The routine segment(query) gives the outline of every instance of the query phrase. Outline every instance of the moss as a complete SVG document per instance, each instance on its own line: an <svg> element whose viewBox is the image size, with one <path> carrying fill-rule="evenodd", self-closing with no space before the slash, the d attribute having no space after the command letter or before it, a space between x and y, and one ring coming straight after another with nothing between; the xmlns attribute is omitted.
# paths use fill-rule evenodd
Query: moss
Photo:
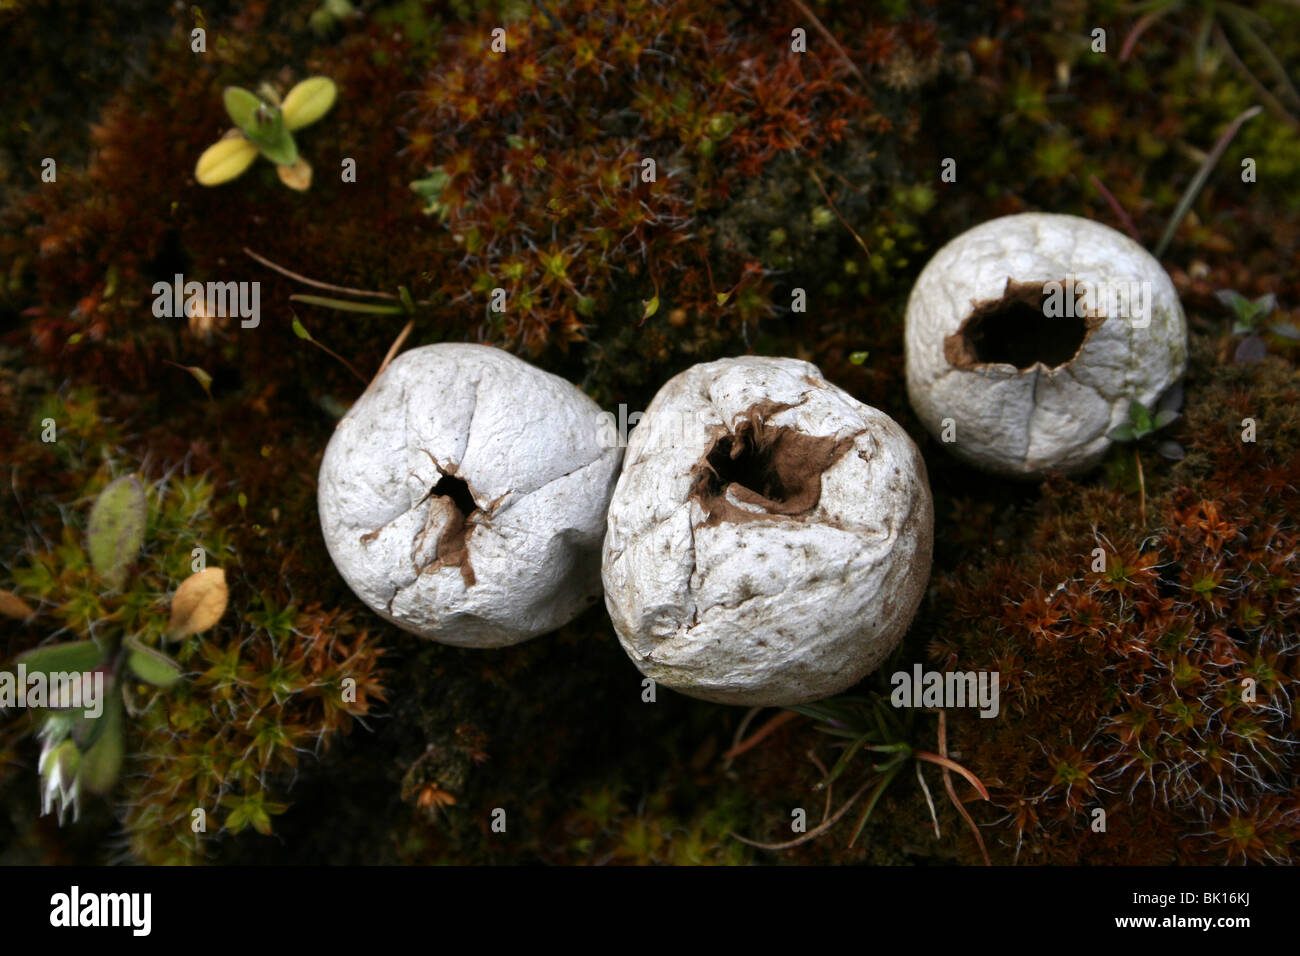
<svg viewBox="0 0 1300 956"><path fill-rule="evenodd" d="M1291 367L1278 359L1252 369L1214 367L1208 343L1201 339L1189 377L1189 404L1177 435L1190 452L1180 464L1147 462L1148 527L1140 527L1125 470L1112 471L1121 488L1053 479L1044 486L1038 504L1018 518L1016 534L1000 542L993 560L946 574L938 580L940 598L928 612L929 657L955 669L996 670L1002 674L1003 719L961 719L953 737L976 771L998 781L994 801L1005 816L985 815L1006 856L1034 862L1147 863L1214 859L1289 862L1296 846L1293 715L1287 701L1294 692L1300 600L1295 528L1286 489L1300 474L1300 419L1292 408L1297 393ZM1244 848L1224 835L1231 819L1254 820L1266 834ZM1270 422L1266 438L1253 445L1241 442L1240 416ZM1092 810L1103 808L1112 824L1104 836L1091 836Z"/></svg>
<svg viewBox="0 0 1300 956"><path fill-rule="evenodd" d="M1285 312L1300 293L1291 129L1262 115L1244 127L1177 237L1167 262L1195 332L1186 418L1171 429L1190 454L1178 465L1144 455L1150 524L1140 529L1131 454L1082 479L1015 488L959 465L915 423L903 390L901 321L908 288L930 252L975 221L1028 208L1075 213L1120 225L1095 175L1149 241L1158 235L1204 152L1250 98L1250 86L1226 68L1201 73L1180 29L1152 28L1129 59L1070 52L1070 35L1121 19L1113 2L1053 9L811 3L854 66L811 30L809 55L788 56L789 7L759 4L546 4L384 3L317 33L306 2L203 5L214 41L202 61L188 54L189 11L151 15L140 31L119 29L130 10L86 10L85 78L62 79L64 57L12 18L24 103L0 138L8 170L0 215L0 414L17 519L0 526L1 587L48 595L36 622L10 629L0 647L6 662L58 625L80 630L114 612L77 565L87 498L112 475L138 467L157 488L149 550L125 615L153 630L193 539L218 539L232 569L231 609L218 631L185 647L191 678L131 726L139 774L65 830L32 815L32 744L21 721L0 722L0 838L21 861L139 859L335 862L978 862L978 848L929 775L943 840L914 778L896 780L853 850L843 827L780 858L745 850L726 834L788 839L792 807L820 819L819 768L838 755L806 722L793 722L731 762L722 759L744 714L666 694L650 705L599 608L549 637L491 656L424 644L371 616L338 578L318 537L314 481L325 441L359 387L344 366L292 335L293 317L369 377L406 319L334 314L288 301L305 287L243 255L244 246L315 280L391 293L405 285L419 302L409 343L480 339L506 345L578 383L604 405L642 409L667 377L695 362L743 352L796 355L905 426L924 450L940 521L933 590L897 661L1002 670L1007 707L997 722L950 715L949 750L993 787L994 807L970 802L996 861L1281 860L1294 853L1294 719L1248 711L1232 694L1243 674L1274 695L1294 685L1294 592L1295 350L1278 341L1264 366L1238 366L1215 289L1277 294ZM303 137L317 174L309 194L291 195L264 164L228 186L206 190L191 182L196 157L226 127L219 91L321 73L340 84L339 104ZM150 288L180 271L188 278L262 282L262 325L153 319ZM368 714L330 706L345 671L373 680ZM1294 11L1268 8L1283 63L1298 55ZM42 185L13 173L50 150L60 155L59 182ZM489 29L507 23L510 57L484 55ZM1093 839L1086 816L1096 803L1111 810L1107 838ZM201 842L186 822L199 802L214 808ZM937 749L935 720L918 718L915 745ZM1234 173L1244 155L1258 158L1259 181L1247 186ZM638 185L634 160L656 157L658 181ZM506 315L486 312L487 290L507 288ZM355 185L333 176L345 156L358 161ZM1238 441L1243 417L1259 421L1256 445ZM489 829L496 807L507 811L508 840ZM957 159L956 184L936 175L945 157ZM1094 546L1109 555L1106 574L1090 572ZM183 366L211 374L211 400ZM58 442L39 440L47 418L58 422Z"/></svg>

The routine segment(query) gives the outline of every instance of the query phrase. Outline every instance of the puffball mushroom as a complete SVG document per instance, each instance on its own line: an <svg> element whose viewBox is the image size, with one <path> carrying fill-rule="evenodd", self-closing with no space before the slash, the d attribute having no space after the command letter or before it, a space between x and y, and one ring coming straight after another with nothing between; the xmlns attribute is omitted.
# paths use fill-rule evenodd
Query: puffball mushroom
<svg viewBox="0 0 1300 956"><path fill-rule="evenodd" d="M500 350L472 344L437 344L409 350L394 360L340 421L321 461L318 494L320 521L329 553L348 585L375 612L414 634L456 646L493 647L514 644L560 627L597 600L600 593L600 551L606 511L622 452L599 441L599 407L572 384Z"/></svg>
<svg viewBox="0 0 1300 956"><path fill-rule="evenodd" d="M931 563L933 508L923 460L907 434L891 418L823 380L817 367L796 359L748 357L697 365L671 379L657 394L629 438L624 467L610 504L602 570L608 610L621 644L643 674L679 692L714 702L784 707L844 691L880 664L900 641L925 590Z"/></svg>
<svg viewBox="0 0 1300 956"><path fill-rule="evenodd" d="M1187 327L1175 289L1159 263L1132 239L1099 223L1069 215L1026 213L990 220L962 234L943 247L922 270L909 299L906 316L906 379L911 404L926 427L959 457L985 470L1029 479L1053 470L1073 474L1095 465L1111 445L1108 431L1126 422L1132 399L1148 406L1184 374L1187 355Z"/></svg>

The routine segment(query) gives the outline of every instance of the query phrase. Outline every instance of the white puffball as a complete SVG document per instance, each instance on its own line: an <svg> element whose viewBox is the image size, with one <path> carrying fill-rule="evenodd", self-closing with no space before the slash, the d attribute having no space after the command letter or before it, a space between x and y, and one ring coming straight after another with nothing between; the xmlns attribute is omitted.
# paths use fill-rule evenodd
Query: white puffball
<svg viewBox="0 0 1300 956"><path fill-rule="evenodd" d="M451 645L490 647L510 645L561 627L596 600L600 592L600 552L606 510L622 452L599 441L600 408L574 385L496 348L467 344L438 344L410 350L396 358L338 424L320 465L318 496L321 525L330 555L349 586L372 610L410 632Z"/></svg>
<svg viewBox="0 0 1300 956"><path fill-rule="evenodd" d="M844 691L880 664L900 641L924 593L931 564L933 509L923 460L907 434L891 418L823 380L816 366L795 359L747 357L696 365L670 380L657 394L628 441L625 464L610 505L603 565L606 605L622 645L644 675L683 693L720 703L779 706L806 702Z"/></svg>
<svg viewBox="0 0 1300 956"><path fill-rule="evenodd" d="M1019 477L1039 477L1048 471L1079 472L1096 464L1112 444L1107 432L1127 422L1131 399L1149 406L1186 370L1187 342L1185 319L1172 282L1156 260L1129 237L1096 222L1068 215L1025 213L991 220L963 233L943 247L923 269L911 293L906 312L906 376L910 400L921 422L957 456L988 471Z"/></svg>

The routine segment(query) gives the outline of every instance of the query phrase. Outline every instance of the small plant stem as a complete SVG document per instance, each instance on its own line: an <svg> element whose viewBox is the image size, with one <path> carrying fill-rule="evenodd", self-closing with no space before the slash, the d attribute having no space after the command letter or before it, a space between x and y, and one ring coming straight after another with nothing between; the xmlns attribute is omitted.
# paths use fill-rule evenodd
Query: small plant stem
<svg viewBox="0 0 1300 956"><path fill-rule="evenodd" d="M397 300L397 295L383 292L363 290L339 286L314 280L292 271L273 262L245 247L243 251L252 258L267 267L301 283L317 288L335 292L357 296Z"/></svg>
<svg viewBox="0 0 1300 956"><path fill-rule="evenodd" d="M943 769L942 773L946 790L952 803L963 818L974 835L986 865L992 865L979 829L957 795L947 766L941 764ZM945 760L950 760L947 756L946 737L946 712L940 709L938 720L938 743L941 757ZM985 800L989 798L986 790L980 782L979 788Z"/></svg>
<svg viewBox="0 0 1300 956"><path fill-rule="evenodd" d="M1134 447L1134 456L1139 480L1140 496L1140 518L1143 529L1147 523L1144 472L1139 451L1136 445Z"/></svg>
<svg viewBox="0 0 1300 956"><path fill-rule="evenodd" d="M782 726L783 726L801 715L793 711L785 710L776 715L767 722L757 731L744 741L738 743L722 755L723 759L729 761L751 749Z"/></svg>
<svg viewBox="0 0 1300 956"><path fill-rule="evenodd" d="M1244 122L1259 114L1263 108L1259 106L1253 106L1240 114L1232 121L1211 150L1184 192L1153 252L1155 258L1160 259L1170 244L1178 227L1193 204L1225 150Z"/></svg>
<svg viewBox="0 0 1300 956"><path fill-rule="evenodd" d="M791 0L801 13L809 19L815 28L832 47L858 80L864 81L863 75L849 57L847 53L841 45L809 7L801 0Z"/></svg>
<svg viewBox="0 0 1300 956"><path fill-rule="evenodd" d="M869 259L872 255L866 243L841 214L835 205L817 173L813 169L809 168L808 172L822 194L829 208L840 222L850 233Z"/></svg>
<svg viewBox="0 0 1300 956"><path fill-rule="evenodd" d="M340 311L380 315L400 315L405 313L405 309L399 305L392 305L372 303L364 303L307 294L295 293L290 296L290 301L329 308Z"/></svg>
<svg viewBox="0 0 1300 956"><path fill-rule="evenodd" d="M823 823L794 840L778 844L766 844L743 837L733 831L728 831L728 835L746 844L760 849L777 851L793 848L814 839L835 825L876 780L870 779L859 788L832 816Z"/></svg>
<svg viewBox="0 0 1300 956"><path fill-rule="evenodd" d="M1294 128L1300 129L1300 122L1269 90L1250 70L1239 57L1222 27L1216 22L1214 26L1215 37L1224 51L1229 61L1250 84L1268 108L1276 117ZM1289 79L1282 73L1283 78L1289 83Z"/></svg>
<svg viewBox="0 0 1300 956"><path fill-rule="evenodd" d="M1269 46L1262 39L1254 28L1250 26L1246 11L1229 12L1228 19L1232 22L1264 61L1274 75L1284 96L1293 104L1300 107L1300 93L1292 82L1285 68Z"/></svg>
<svg viewBox="0 0 1300 956"><path fill-rule="evenodd" d="M1114 196L1105 186L1095 174L1091 174L1090 179L1094 186L1106 201L1129 235L1141 246L1142 240L1132 220Z"/></svg>
<svg viewBox="0 0 1300 956"><path fill-rule="evenodd" d="M826 798L822 822L824 822L829 818L833 799L833 782L826 784ZM817 768L820 772L824 781L830 773L822 762L811 749L806 753L810 760Z"/></svg>
<svg viewBox="0 0 1300 956"><path fill-rule="evenodd" d="M383 373L396 355L404 342L414 328L414 319L408 321L398 336L391 345L382 362L375 374L375 379Z"/></svg>
<svg viewBox="0 0 1300 956"><path fill-rule="evenodd" d="M917 761L914 765L917 778L924 795L934 826L936 838L937 840L942 838L942 836L934 802L931 794L923 774L920 761Z"/></svg>
<svg viewBox="0 0 1300 956"><path fill-rule="evenodd" d="M914 755L919 760L935 764L947 771L953 771L962 775L977 791L983 799L988 800L989 796L986 788L980 780L971 772L946 756L938 755L925 751L915 751Z"/></svg>
<svg viewBox="0 0 1300 956"><path fill-rule="evenodd" d="M322 343L313 338L308 340L323 351L340 362L360 381L364 384L369 384L365 378L356 370L354 366L340 355Z"/></svg>
<svg viewBox="0 0 1300 956"><path fill-rule="evenodd" d="M853 847L882 796L903 766L903 760L893 763L875 787L859 821L853 836L848 845L849 849Z"/></svg>
<svg viewBox="0 0 1300 956"><path fill-rule="evenodd" d="M1131 54L1139 37L1152 25L1172 10L1173 6L1169 5L1146 14L1138 20L1126 38L1122 46L1119 57L1119 62L1124 63Z"/></svg>

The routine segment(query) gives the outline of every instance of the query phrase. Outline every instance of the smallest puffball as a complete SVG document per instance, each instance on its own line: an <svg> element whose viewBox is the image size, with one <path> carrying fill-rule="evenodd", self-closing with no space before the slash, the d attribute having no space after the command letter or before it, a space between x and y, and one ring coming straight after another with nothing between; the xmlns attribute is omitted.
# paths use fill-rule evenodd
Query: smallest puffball
<svg viewBox="0 0 1300 956"><path fill-rule="evenodd" d="M623 647L643 674L679 692L712 701L755 706L786 706L826 697L847 689L880 664L901 640L924 593L931 565L933 510L924 463L906 432L889 417L823 380L817 367L795 359L747 357L697 365L672 379L657 394L629 440L625 466L610 504L603 567L607 609Z"/></svg>
<svg viewBox="0 0 1300 956"><path fill-rule="evenodd" d="M438 344L410 350L394 360L340 422L326 450L320 469L318 496L321 525L332 560L352 590L379 615L420 636L456 646L493 647L514 644L562 626L600 597L600 553L606 509L622 452L599 441L600 408L572 384L498 349L470 344Z"/></svg>
<svg viewBox="0 0 1300 956"><path fill-rule="evenodd" d="M952 239L924 267L909 298L905 322L906 380L910 400L920 421L954 455L982 469L1015 478L1036 479L1051 471L1078 473L1097 465L1111 445L1110 431L1127 422L1132 401L1149 406L1184 373L1187 355L1187 327L1174 285L1157 260L1130 238L1104 225L1077 216L1023 212L985 222Z"/></svg>

